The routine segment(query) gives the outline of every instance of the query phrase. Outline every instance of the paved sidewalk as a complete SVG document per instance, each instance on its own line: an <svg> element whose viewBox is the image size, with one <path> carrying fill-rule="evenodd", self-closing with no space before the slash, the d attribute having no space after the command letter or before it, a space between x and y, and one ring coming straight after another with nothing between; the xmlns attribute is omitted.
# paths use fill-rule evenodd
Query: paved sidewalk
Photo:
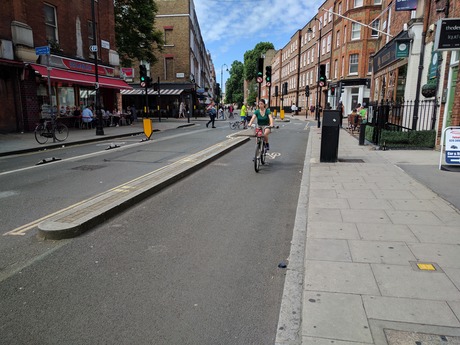
<svg viewBox="0 0 460 345"><path fill-rule="evenodd" d="M396 164L419 165L421 170L438 165L439 151L377 151L371 146L359 146L357 140L344 130L340 131L338 163L319 163L321 129L311 128L309 145L310 157L308 188L307 221L300 334L303 344L334 344L339 345L362 344L425 344L460 344L460 213L457 208L401 169ZM460 173L439 171L439 178L451 182L450 188L459 193ZM287 339L280 339L276 344L295 344Z"/></svg>
<svg viewBox="0 0 460 345"><path fill-rule="evenodd" d="M110 127L104 127L104 135L96 135L96 129L84 129L70 128L68 137L65 141L53 143L53 140L50 138L47 143L42 145L37 143L33 132L23 133L16 133L0 134L0 156L10 155L14 154L41 150L77 144L87 142L104 140L132 135L137 135L141 134L145 137L143 133L143 123L140 118L139 121L130 126ZM157 118L153 120L153 131L159 131L191 125L202 122L208 119L202 118L191 118L190 123L185 119L163 119L160 123Z"/></svg>

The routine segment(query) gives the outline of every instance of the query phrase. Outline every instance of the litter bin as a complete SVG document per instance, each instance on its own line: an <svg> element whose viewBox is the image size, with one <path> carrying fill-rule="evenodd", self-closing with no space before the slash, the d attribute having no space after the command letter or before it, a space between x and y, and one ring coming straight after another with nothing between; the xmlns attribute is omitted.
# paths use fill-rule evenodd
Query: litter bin
<svg viewBox="0 0 460 345"><path fill-rule="evenodd" d="M329 162L334 163L338 161L338 146L339 142L340 122L340 110L323 110L323 117L321 137L320 162Z"/></svg>
<svg viewBox="0 0 460 345"><path fill-rule="evenodd" d="M360 125L359 140L359 145L361 145L361 146L365 144L365 136L366 126L367 122L366 121L362 121Z"/></svg>

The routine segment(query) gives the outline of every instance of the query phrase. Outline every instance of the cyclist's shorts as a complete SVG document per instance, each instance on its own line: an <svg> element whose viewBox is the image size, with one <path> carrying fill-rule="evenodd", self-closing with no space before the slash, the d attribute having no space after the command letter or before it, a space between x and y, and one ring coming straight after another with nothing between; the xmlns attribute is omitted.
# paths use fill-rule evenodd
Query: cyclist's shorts
<svg viewBox="0 0 460 345"><path fill-rule="evenodd" d="M246 116L240 116L240 120L243 121L247 120L246 119Z"/></svg>

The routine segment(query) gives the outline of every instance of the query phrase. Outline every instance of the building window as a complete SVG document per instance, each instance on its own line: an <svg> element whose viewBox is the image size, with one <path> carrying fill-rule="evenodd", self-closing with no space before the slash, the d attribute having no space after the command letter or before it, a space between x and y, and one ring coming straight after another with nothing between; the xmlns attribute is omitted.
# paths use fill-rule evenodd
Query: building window
<svg viewBox="0 0 460 345"><path fill-rule="evenodd" d="M379 19L375 19L372 23L371 26L373 29L371 32L371 36L373 37L377 37L379 36L379 32L374 29L377 29L378 31L379 27L380 21Z"/></svg>
<svg viewBox="0 0 460 345"><path fill-rule="evenodd" d="M341 43L340 38L340 30L338 30L336 34L336 47L340 47Z"/></svg>
<svg viewBox="0 0 460 345"><path fill-rule="evenodd" d="M342 14L342 4L341 1L338 5L338 14Z"/></svg>
<svg viewBox="0 0 460 345"><path fill-rule="evenodd" d="M332 6L329 10L329 20L328 18L329 22L332 22L333 18L333 12L332 14L333 8Z"/></svg>
<svg viewBox="0 0 460 345"><path fill-rule="evenodd" d="M45 4L44 7L45 22L46 30L46 37L47 41L51 43L55 43L58 42L58 33L56 12L56 8L53 6Z"/></svg>
<svg viewBox="0 0 460 345"><path fill-rule="evenodd" d="M352 23L352 28L351 39L354 40L360 39L360 37L361 25L357 23Z"/></svg>
<svg viewBox="0 0 460 345"><path fill-rule="evenodd" d="M321 54L323 55L325 54L326 46L326 40L323 39L322 42L322 50Z"/></svg>
<svg viewBox="0 0 460 345"><path fill-rule="evenodd" d="M371 57L369 57L368 66L368 74L372 74L373 68L373 58Z"/></svg>
<svg viewBox="0 0 460 345"><path fill-rule="evenodd" d="M382 4L382 0L374 0L374 5L381 5Z"/></svg>
<svg viewBox="0 0 460 345"><path fill-rule="evenodd" d="M331 51L331 45L332 35L328 35L327 40L327 47L326 51L329 52Z"/></svg>
<svg viewBox="0 0 460 345"><path fill-rule="evenodd" d="M164 28L164 45L167 46L173 46L173 41L172 37L173 33L173 29L168 27L169 28Z"/></svg>
<svg viewBox="0 0 460 345"><path fill-rule="evenodd" d="M165 58L165 79L168 80L173 80L174 78L174 59L169 57L167 58Z"/></svg>
<svg viewBox="0 0 460 345"><path fill-rule="evenodd" d="M93 29L93 23L92 21L88 21L88 26L87 24L88 30L88 40L90 45L92 45L94 44Z"/></svg>
<svg viewBox="0 0 460 345"><path fill-rule="evenodd" d="M351 54L349 58L349 74L358 74L358 70L359 54Z"/></svg>
<svg viewBox="0 0 460 345"><path fill-rule="evenodd" d="M334 79L337 79L338 77L338 62L337 58L334 62Z"/></svg>
<svg viewBox="0 0 460 345"><path fill-rule="evenodd" d="M354 0L354 8L361 7L363 6L363 0Z"/></svg>
<svg viewBox="0 0 460 345"><path fill-rule="evenodd" d="M341 77L344 77L344 73L345 67L344 57L342 57L341 68Z"/></svg>
<svg viewBox="0 0 460 345"><path fill-rule="evenodd" d="M345 24L344 28L343 33L344 38L343 36L343 42L345 45L346 41L347 31L347 27Z"/></svg>

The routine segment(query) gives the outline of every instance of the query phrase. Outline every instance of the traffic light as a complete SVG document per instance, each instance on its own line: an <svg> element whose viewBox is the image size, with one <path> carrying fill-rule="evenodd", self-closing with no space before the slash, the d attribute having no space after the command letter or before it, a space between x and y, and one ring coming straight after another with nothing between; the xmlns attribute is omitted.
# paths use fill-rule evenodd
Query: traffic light
<svg viewBox="0 0 460 345"><path fill-rule="evenodd" d="M330 90L331 96L334 96L335 94L335 87L331 87Z"/></svg>
<svg viewBox="0 0 460 345"><path fill-rule="evenodd" d="M267 83L271 83L271 77L272 67L270 66L266 66L265 71L265 78Z"/></svg>
<svg viewBox="0 0 460 345"><path fill-rule="evenodd" d="M258 65L257 76L258 81L259 83L259 79L261 83L263 76L263 70L264 60L263 58L259 58L258 61Z"/></svg>
<svg viewBox="0 0 460 345"><path fill-rule="evenodd" d="M283 84L282 91L282 95L287 95L288 93L288 83L286 82L284 83Z"/></svg>
<svg viewBox="0 0 460 345"><path fill-rule="evenodd" d="M146 83L147 74L146 67L145 65L139 65L140 81L142 83Z"/></svg>
<svg viewBox="0 0 460 345"><path fill-rule="evenodd" d="M305 88L305 93L306 97L309 97L310 93L309 85L306 85Z"/></svg>
<svg viewBox="0 0 460 345"><path fill-rule="evenodd" d="M152 78L150 77L145 77L146 88L151 88L152 86Z"/></svg>
<svg viewBox="0 0 460 345"><path fill-rule="evenodd" d="M321 86L325 86L326 84L326 65L322 64L320 65L319 66L319 85Z"/></svg>
<svg viewBox="0 0 460 345"><path fill-rule="evenodd" d="M274 97L278 97L278 85L276 85L275 88Z"/></svg>

